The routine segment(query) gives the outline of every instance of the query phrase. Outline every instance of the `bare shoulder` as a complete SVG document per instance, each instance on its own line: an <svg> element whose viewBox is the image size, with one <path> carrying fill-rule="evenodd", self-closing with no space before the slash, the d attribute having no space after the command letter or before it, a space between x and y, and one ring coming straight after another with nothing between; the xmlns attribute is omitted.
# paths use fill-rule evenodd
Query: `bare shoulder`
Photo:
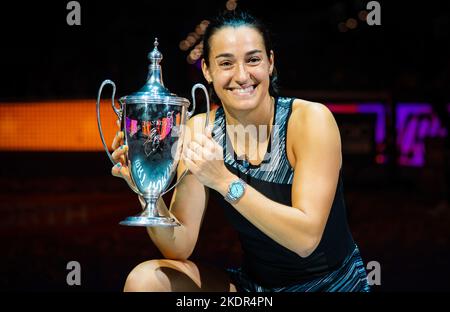
<svg viewBox="0 0 450 312"><path fill-rule="evenodd" d="M296 99L293 103L291 115L288 122L287 135L287 152L290 163L294 166L299 152L307 150L303 147L312 145L318 147L320 142L340 148L340 136L338 127L335 118L329 109L323 104L317 102L313 102L300 99Z"/></svg>
<svg viewBox="0 0 450 312"><path fill-rule="evenodd" d="M338 133L339 131L336 121L331 111L323 104L316 102L308 101L300 99L296 99L293 103L292 108L292 112L288 122L288 135L295 133L295 137L312 135L316 136L320 133L323 134Z"/></svg>
<svg viewBox="0 0 450 312"><path fill-rule="evenodd" d="M318 122L322 122L327 121L332 123L335 122L334 118L330 110L323 104L316 102L309 101L300 99L295 99L293 103L291 117L289 123L294 125L298 127L313 126Z"/></svg>

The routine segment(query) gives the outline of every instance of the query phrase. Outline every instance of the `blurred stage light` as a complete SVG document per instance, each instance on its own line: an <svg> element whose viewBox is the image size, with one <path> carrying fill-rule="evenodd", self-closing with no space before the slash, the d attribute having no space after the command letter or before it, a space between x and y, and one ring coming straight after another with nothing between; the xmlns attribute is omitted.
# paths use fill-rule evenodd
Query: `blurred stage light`
<svg viewBox="0 0 450 312"><path fill-rule="evenodd" d="M207 20L203 20L200 24L200 26L204 29L206 29L210 22Z"/></svg>
<svg viewBox="0 0 450 312"><path fill-rule="evenodd" d="M347 28L351 29L355 29L358 25L358 24L357 20L353 18L349 18L349 20L348 18L345 24Z"/></svg>
<svg viewBox="0 0 450 312"><path fill-rule="evenodd" d="M348 30L348 29L345 23L344 22L340 22L338 25L338 28L340 32L347 32Z"/></svg>
<svg viewBox="0 0 450 312"><path fill-rule="evenodd" d="M237 5L237 1L235 0L228 0L226 3L226 9L230 11L232 11L236 9Z"/></svg>
<svg viewBox="0 0 450 312"><path fill-rule="evenodd" d="M191 57L191 54L188 54L186 58L187 63L192 65L195 64L196 61Z"/></svg>
<svg viewBox="0 0 450 312"><path fill-rule="evenodd" d="M358 18L362 21L366 21L368 13L367 11L363 10L358 13Z"/></svg>
<svg viewBox="0 0 450 312"><path fill-rule="evenodd" d="M202 28L200 24L196 26L195 33L201 37L204 33L205 32L205 28Z"/></svg>
<svg viewBox="0 0 450 312"><path fill-rule="evenodd" d="M181 42L180 40L179 46L180 50L185 51L187 51L189 49L190 45L188 41L186 40L182 40Z"/></svg>
<svg viewBox="0 0 450 312"><path fill-rule="evenodd" d="M189 34L186 38L186 40L189 44L189 47L193 46L197 40L196 39L196 38L190 35Z"/></svg>

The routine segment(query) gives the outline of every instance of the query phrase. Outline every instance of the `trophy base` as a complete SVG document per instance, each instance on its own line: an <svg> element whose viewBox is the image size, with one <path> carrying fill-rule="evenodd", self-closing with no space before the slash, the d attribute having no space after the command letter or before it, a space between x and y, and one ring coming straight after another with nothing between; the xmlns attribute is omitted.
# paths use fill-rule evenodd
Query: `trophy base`
<svg viewBox="0 0 450 312"><path fill-rule="evenodd" d="M180 226L180 225L174 218L164 217L150 217L134 216L130 216L132 217L128 217L124 220L119 223L120 225L131 226L137 226L154 227L158 226L163 227L169 227Z"/></svg>

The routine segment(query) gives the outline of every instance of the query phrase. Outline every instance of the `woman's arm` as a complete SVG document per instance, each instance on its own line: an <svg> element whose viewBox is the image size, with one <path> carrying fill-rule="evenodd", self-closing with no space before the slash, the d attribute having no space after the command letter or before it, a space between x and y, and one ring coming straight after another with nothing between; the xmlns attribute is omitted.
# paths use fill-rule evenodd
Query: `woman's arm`
<svg viewBox="0 0 450 312"><path fill-rule="evenodd" d="M158 201L158 209L162 216L169 216L176 219L180 224L180 226L172 227L146 227L147 231L151 239L166 259L170 259L187 260L192 253L195 247L206 207L208 199L208 192L206 188L198 182L192 174L188 173L174 190L169 210L162 199Z"/></svg>
<svg viewBox="0 0 450 312"><path fill-rule="evenodd" d="M170 205L170 209L168 209L162 200L159 201L158 206L159 211L164 215L173 217L182 225L177 227L147 227L147 231L151 239L166 258L175 259L187 259L192 253L195 247L202 222L208 201L208 189L198 181L196 177L189 171L176 187L173 194ZM206 114L199 114L188 120L187 125L185 139L183 149L197 135L202 135L205 122ZM184 161L180 160L177 169L177 175L179 178L186 168ZM209 116L214 116L213 111Z"/></svg>
<svg viewBox="0 0 450 312"><path fill-rule="evenodd" d="M292 112L288 130L288 138L296 141L292 143L295 160L294 177L292 187L292 207L281 204L269 199L250 186L248 186L243 197L234 205L235 209L260 230L277 242L301 256L305 257L312 253L319 243L322 236L334 197L338 180L341 161L341 147L339 130L332 114L325 106L317 103L309 103L298 110ZM220 175L223 177L210 185L223 195L227 192L229 183L238 178L227 170ZM205 175L205 167L193 173L200 176Z"/></svg>

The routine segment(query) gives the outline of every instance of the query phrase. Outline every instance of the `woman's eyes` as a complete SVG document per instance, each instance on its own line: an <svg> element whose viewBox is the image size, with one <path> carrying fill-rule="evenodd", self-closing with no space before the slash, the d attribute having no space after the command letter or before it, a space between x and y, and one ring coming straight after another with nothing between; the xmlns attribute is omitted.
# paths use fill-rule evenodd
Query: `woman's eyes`
<svg viewBox="0 0 450 312"><path fill-rule="evenodd" d="M229 67L233 64L229 61L224 61L219 64L221 67Z"/></svg>
<svg viewBox="0 0 450 312"><path fill-rule="evenodd" d="M260 64L261 58L257 57L252 57L248 59L247 62L248 63L252 65ZM225 68L231 67L234 64L230 61L223 61L218 64L222 67Z"/></svg>
<svg viewBox="0 0 450 312"><path fill-rule="evenodd" d="M252 64L254 64L259 63L261 59L257 57L254 57L250 58L248 62Z"/></svg>

